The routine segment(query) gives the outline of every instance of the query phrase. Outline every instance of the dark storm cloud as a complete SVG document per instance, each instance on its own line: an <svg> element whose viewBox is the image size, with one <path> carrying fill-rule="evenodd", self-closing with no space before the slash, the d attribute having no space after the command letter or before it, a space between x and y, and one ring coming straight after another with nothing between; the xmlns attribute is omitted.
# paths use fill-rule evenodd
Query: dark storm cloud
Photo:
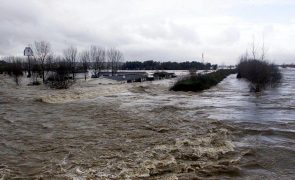
<svg viewBox="0 0 295 180"><path fill-rule="evenodd" d="M281 7L294 7L294 3L288 0L283 2L276 0L267 1L263 0L251 1L235 0L226 0L222 2L215 0L210 1L192 0L129 0L123 1L117 0L27 0L0 0L0 38L0 56L13 55L21 55L25 46L35 41L44 40L51 42L53 50L57 54L61 53L63 49L70 45L74 45L81 49L86 48L93 44L106 48L117 47L123 51L126 60L144 60L148 59L161 60L188 60L199 59L203 51L210 61L218 63L235 63L238 56L248 48L254 34L259 45L264 35L268 50L268 55L275 58L281 55L287 59L292 59L295 52L291 43L295 41L295 19L284 17L285 13L281 10L275 12L276 16L281 16L282 22L272 22L270 17L264 17L257 12L259 16L259 23L251 16L245 16L244 13L239 14L244 8L252 6L258 11L260 6L266 6L274 12L276 6Z"/></svg>

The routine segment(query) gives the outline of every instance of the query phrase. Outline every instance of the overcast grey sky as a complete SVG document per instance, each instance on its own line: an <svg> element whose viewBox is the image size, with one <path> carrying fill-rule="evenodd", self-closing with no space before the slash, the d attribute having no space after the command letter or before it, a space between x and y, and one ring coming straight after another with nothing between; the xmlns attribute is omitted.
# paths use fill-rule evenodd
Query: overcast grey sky
<svg viewBox="0 0 295 180"><path fill-rule="evenodd" d="M120 49L124 54L126 60L147 60L151 59L163 61L174 60L172 61L199 60L203 51L206 60L214 63L225 64L236 64L239 55L249 48L254 35L257 46L261 46L264 36L268 59L277 63L287 62L285 63L295 62L295 1L291 0L0 0L0 56L15 55L22 55L24 47L35 41L44 40L49 41L55 54L61 53L63 49L70 45L77 46L80 50L94 44L105 48L114 47Z"/></svg>

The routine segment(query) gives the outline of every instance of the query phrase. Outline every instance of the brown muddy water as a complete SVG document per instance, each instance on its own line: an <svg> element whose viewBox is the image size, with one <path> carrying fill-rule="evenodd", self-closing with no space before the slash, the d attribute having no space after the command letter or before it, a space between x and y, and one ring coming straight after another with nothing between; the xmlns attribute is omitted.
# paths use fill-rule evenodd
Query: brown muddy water
<svg viewBox="0 0 295 180"><path fill-rule="evenodd" d="M69 90L50 90L43 86L37 87L24 86L16 87L11 80L6 77L1 76L0 83L0 179L195 179L295 179L295 69L283 69L283 79L280 85L259 94L250 93L247 82L236 79L233 74L212 89L199 93L168 92L168 88L172 85L174 80L168 80L129 84L116 84L103 80L92 80L85 82L79 82Z"/></svg>

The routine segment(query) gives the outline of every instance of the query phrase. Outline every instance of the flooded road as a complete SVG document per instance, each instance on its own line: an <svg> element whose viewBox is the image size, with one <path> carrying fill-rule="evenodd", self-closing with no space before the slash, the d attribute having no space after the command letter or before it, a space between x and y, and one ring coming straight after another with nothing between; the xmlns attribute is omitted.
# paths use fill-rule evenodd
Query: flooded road
<svg viewBox="0 0 295 180"><path fill-rule="evenodd" d="M235 75L231 75L214 88L200 93L169 92L168 90L175 80L168 80L129 84L121 84L100 80L96 81L79 82L68 90L50 90L43 86L37 87L24 86L16 87L11 81L4 77L0 78L0 178L7 179L17 178L28 179L144 179L189 179L193 178L204 179L212 178L225 179L242 179L246 178L257 179L265 178L270 179L295 179L295 69L282 69L283 79L279 86L265 91L259 94L250 93L247 82L236 79Z"/></svg>

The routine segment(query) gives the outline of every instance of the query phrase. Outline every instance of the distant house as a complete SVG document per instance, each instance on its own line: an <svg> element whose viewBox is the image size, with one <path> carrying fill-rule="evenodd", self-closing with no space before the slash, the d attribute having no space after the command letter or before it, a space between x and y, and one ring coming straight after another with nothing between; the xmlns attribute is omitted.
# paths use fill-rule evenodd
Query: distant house
<svg viewBox="0 0 295 180"><path fill-rule="evenodd" d="M101 71L100 76L110 79L118 81L130 83L133 82L142 82L147 80L148 74L145 72L118 72L113 75L112 74L111 72L102 72Z"/></svg>
<svg viewBox="0 0 295 180"><path fill-rule="evenodd" d="M155 80L164 79L168 79L176 77L175 73L171 73L163 71L159 72L155 72L153 75L153 76Z"/></svg>
<svg viewBox="0 0 295 180"><path fill-rule="evenodd" d="M168 79L176 77L175 73L170 73L162 71L160 72L156 72L152 75L147 73L148 72L128 72L124 71L122 72L118 72L113 75L112 74L111 72L100 72L100 77L104 77L110 79L122 82L132 83L133 82L137 82L150 81L164 79ZM93 75L92 74L92 78L97 78L97 76Z"/></svg>

